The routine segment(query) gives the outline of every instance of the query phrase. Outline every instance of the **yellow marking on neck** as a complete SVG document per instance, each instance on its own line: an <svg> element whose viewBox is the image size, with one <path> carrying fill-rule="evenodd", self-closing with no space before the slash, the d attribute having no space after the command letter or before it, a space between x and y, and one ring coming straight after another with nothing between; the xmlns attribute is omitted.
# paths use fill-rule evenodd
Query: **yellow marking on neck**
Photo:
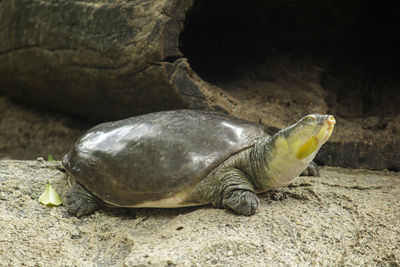
<svg viewBox="0 0 400 267"><path fill-rule="evenodd" d="M299 159L303 159L305 158L314 152L318 145L318 141L316 137L315 136L311 138L298 150L296 157Z"/></svg>

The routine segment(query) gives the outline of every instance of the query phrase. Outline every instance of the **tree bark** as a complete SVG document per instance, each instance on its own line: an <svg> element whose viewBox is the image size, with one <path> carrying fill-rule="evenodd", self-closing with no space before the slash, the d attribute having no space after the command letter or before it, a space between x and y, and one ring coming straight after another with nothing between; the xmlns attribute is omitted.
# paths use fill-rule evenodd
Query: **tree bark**
<svg viewBox="0 0 400 267"><path fill-rule="evenodd" d="M5 0L0 2L0 75L1 91L19 100L37 104L57 110L96 120L109 120L157 110L187 107L207 107L204 97L200 95L187 76L190 69L178 48L179 35L182 30L185 14L192 4L193 0L113 1L42 1Z"/></svg>

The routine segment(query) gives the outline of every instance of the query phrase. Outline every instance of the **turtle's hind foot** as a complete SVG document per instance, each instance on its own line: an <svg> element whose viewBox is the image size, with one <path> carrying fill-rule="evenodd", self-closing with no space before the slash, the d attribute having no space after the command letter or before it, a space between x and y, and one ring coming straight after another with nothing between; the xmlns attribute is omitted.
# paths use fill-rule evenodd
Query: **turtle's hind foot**
<svg viewBox="0 0 400 267"><path fill-rule="evenodd" d="M95 196L85 189L83 186L76 182L71 187L66 196L67 200L68 211L69 213L78 217L92 213L96 210L100 208L100 200Z"/></svg>

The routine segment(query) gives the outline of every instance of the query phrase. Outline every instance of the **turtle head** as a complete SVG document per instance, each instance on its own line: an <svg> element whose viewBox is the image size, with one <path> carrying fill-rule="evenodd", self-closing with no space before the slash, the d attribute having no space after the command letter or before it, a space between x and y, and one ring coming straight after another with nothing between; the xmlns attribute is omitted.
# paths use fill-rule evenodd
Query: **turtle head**
<svg viewBox="0 0 400 267"><path fill-rule="evenodd" d="M261 190L265 190L282 187L291 183L312 161L322 145L329 139L333 131L335 120L332 115L311 114L304 117L293 125L283 129L278 132L264 143L264 154L267 159L260 162L266 162L265 169L266 175L258 174L259 177L264 177L259 182Z"/></svg>
<svg viewBox="0 0 400 267"><path fill-rule="evenodd" d="M297 159L302 160L304 159L310 161L312 160L319 149L329 138L332 134L335 123L335 119L332 115L310 114L304 117L295 124L291 126L284 129L277 133L278 136L285 139L287 145L292 154L294 154Z"/></svg>

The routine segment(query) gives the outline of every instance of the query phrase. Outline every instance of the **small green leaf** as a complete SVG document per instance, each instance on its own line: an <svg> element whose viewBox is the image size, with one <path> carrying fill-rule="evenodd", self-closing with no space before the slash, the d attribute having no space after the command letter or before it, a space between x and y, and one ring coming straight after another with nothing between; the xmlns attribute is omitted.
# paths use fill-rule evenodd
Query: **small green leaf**
<svg viewBox="0 0 400 267"><path fill-rule="evenodd" d="M47 206L58 206L62 204L62 201L60 197L56 191L53 188L50 183L49 181L44 191L40 197L39 197L38 201L43 204Z"/></svg>
<svg viewBox="0 0 400 267"><path fill-rule="evenodd" d="M47 161L51 162L49 161L55 161L55 160L51 154L49 154L47 160Z"/></svg>

